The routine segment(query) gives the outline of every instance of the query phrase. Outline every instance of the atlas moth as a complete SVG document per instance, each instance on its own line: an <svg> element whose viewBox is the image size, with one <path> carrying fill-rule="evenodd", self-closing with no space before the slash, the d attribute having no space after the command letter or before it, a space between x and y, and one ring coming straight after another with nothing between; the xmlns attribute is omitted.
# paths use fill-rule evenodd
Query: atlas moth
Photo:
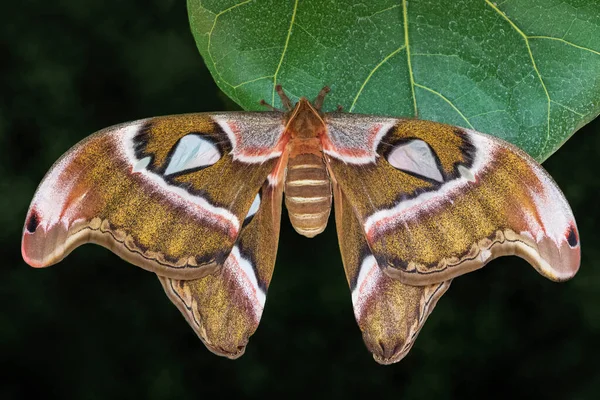
<svg viewBox="0 0 600 400"><path fill-rule="evenodd" d="M243 354L249 338L258 327L276 259L283 195L292 225L302 236L313 237L325 229L333 202L339 243L355 316L366 344L377 362L387 364L399 361L409 352L422 325L453 278L480 268L498 256L517 255L528 261L541 275L558 282L573 278L580 265L579 237L573 214L560 189L540 165L520 149L497 138L466 129L423 120L321 111L328 88L324 88L312 103L303 97L294 105L279 86L284 111L200 113L149 118L106 128L75 145L53 165L36 191L26 217L22 241L22 258L33 267L45 267L60 261L79 245L90 242L105 246L129 262L157 274L167 294L211 352L235 359Z"/></svg>

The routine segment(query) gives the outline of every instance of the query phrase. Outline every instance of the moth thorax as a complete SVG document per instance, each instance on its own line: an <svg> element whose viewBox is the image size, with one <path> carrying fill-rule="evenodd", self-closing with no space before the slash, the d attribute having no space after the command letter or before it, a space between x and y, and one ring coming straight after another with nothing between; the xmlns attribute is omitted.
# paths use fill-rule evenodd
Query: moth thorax
<svg viewBox="0 0 600 400"><path fill-rule="evenodd" d="M297 232L307 237L314 237L325 229L331 209L332 192L330 179L322 156L310 153L290 157L288 164L285 185L285 202L292 225Z"/></svg>

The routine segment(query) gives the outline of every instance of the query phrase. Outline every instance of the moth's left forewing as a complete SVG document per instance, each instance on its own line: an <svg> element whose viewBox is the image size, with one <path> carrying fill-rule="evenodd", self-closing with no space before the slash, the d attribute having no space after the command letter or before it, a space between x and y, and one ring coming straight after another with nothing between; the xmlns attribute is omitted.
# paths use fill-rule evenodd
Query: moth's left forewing
<svg viewBox="0 0 600 400"><path fill-rule="evenodd" d="M552 179L532 158L514 146L498 139L472 131L427 121L411 120L389 120L369 116L333 114L327 118L330 146L326 150L330 172L355 210L373 255L387 274L409 284L424 285L444 281L481 267L494 258L504 255L517 255L525 259L543 275L555 281L567 280L577 272L580 260L579 238L574 218L566 199Z"/></svg>
<svg viewBox="0 0 600 400"><path fill-rule="evenodd" d="M337 185L334 190L336 225L344 267L351 291L354 313L367 348L372 352L375 360L383 365L397 362L404 358L412 347L424 323L439 299L450 286L450 281L423 286L410 286L388 276L380 268L365 239L364 232L355 214L354 209Z"/></svg>
<svg viewBox="0 0 600 400"><path fill-rule="evenodd" d="M236 359L243 354L249 338L257 329L263 310L276 258L281 213L282 185L272 185L267 181L263 186L251 211L255 213L249 216L233 249L222 268L215 273L196 280L176 280L158 276L169 298L178 308L209 350L217 354Z"/></svg>
<svg viewBox="0 0 600 400"><path fill-rule="evenodd" d="M107 128L92 135L69 150L50 170L36 191L27 215L22 240L22 253L26 262L35 267L44 267L58 262L79 245L88 242L104 245L131 263L164 276L181 279L197 278L213 271L224 262L238 237L246 216L258 191L282 153L285 145L284 126L280 113L254 113L190 114L151 118Z"/></svg>

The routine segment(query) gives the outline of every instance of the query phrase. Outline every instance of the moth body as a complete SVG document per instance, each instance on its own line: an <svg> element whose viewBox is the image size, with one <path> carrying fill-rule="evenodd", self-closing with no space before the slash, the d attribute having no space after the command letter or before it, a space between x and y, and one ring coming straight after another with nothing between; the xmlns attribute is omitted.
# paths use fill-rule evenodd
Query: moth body
<svg viewBox="0 0 600 400"><path fill-rule="evenodd" d="M331 209L332 195L331 181L327 171L323 155L320 137L325 131L325 126L318 112L304 97L294 109L287 125L288 133L291 137L288 147L289 155L284 187L285 195L285 202L292 225L298 233L310 238L320 233L325 229Z"/></svg>
<svg viewBox="0 0 600 400"><path fill-rule="evenodd" d="M285 202L292 225L298 233L310 238L320 233L325 229L331 209L332 194L331 189L331 183L322 158L313 154L302 154L293 158L289 161L285 184Z"/></svg>

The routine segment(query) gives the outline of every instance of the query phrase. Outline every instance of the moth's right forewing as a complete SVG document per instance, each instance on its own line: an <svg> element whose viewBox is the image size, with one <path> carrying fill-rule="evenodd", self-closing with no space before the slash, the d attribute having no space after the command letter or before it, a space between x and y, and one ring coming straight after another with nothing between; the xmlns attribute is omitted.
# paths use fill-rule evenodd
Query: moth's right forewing
<svg viewBox="0 0 600 400"><path fill-rule="evenodd" d="M555 281L562 281L573 277L579 268L580 258L579 238L575 221L569 205L557 185L538 163L518 148L499 139L457 127L421 120L383 120L378 117L337 114L327 118L332 144L326 151L330 171L357 214L370 249L378 263L388 275L410 285L425 285L442 282L482 267L494 258L505 255L517 255L525 259L544 276Z"/></svg>

